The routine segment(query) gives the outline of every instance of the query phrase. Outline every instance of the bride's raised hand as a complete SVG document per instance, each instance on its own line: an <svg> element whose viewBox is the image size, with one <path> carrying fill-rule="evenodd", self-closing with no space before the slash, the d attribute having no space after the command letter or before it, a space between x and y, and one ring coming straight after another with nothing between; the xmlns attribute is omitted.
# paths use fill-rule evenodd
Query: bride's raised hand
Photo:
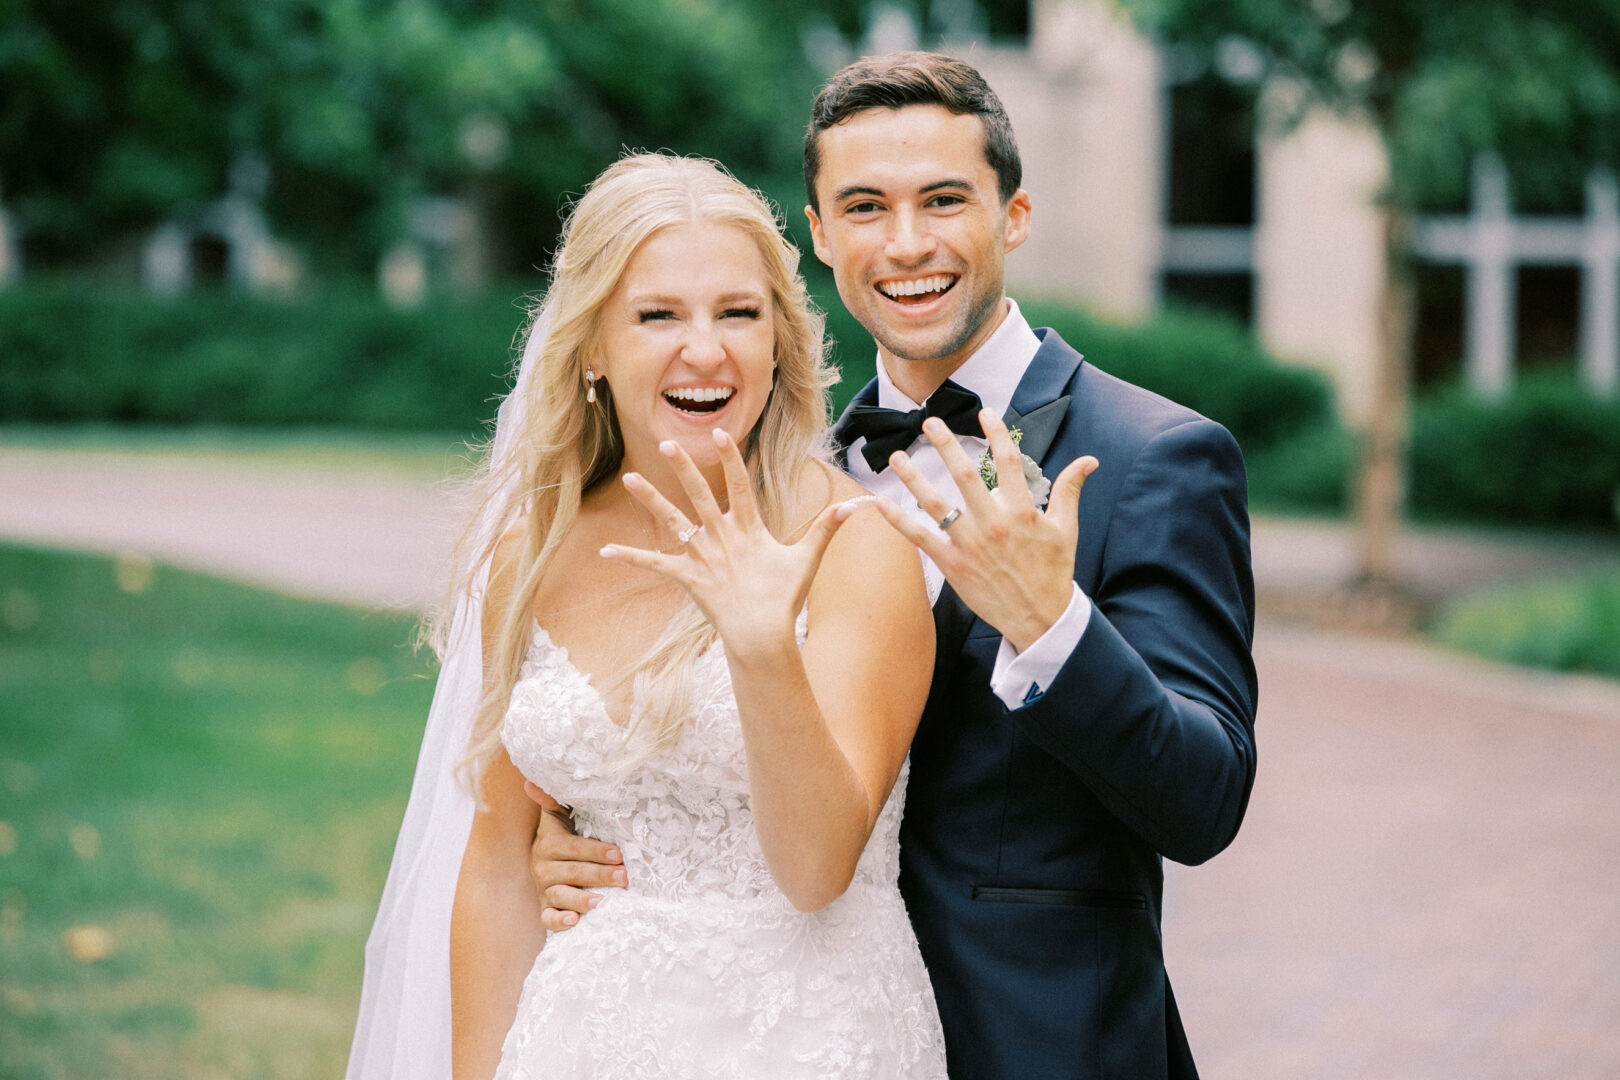
<svg viewBox="0 0 1620 1080"><path fill-rule="evenodd" d="M626 488L672 536L685 539L674 552L653 551L615 544L602 547L600 555L666 575L680 584L700 607L733 657L755 645L764 646L790 635L831 537L855 509L850 502L833 503L821 511L797 543L781 544L764 526L754 501L746 467L735 441L724 430L713 433L725 476L729 507L723 512L699 469L675 442L661 443L660 450L669 460L699 520L693 522L640 474L628 473L622 478Z"/></svg>

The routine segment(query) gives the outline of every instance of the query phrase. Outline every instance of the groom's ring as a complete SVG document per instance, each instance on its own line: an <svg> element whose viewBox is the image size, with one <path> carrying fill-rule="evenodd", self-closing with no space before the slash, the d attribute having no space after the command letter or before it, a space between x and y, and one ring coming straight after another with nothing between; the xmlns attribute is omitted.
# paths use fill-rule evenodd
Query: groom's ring
<svg viewBox="0 0 1620 1080"><path fill-rule="evenodd" d="M693 536L700 530L702 524L692 524L678 534L676 538L679 545L683 546L690 541Z"/></svg>
<svg viewBox="0 0 1620 1080"><path fill-rule="evenodd" d="M960 518L962 512L960 508L952 508L938 523L938 527L943 531L948 531L951 526Z"/></svg>

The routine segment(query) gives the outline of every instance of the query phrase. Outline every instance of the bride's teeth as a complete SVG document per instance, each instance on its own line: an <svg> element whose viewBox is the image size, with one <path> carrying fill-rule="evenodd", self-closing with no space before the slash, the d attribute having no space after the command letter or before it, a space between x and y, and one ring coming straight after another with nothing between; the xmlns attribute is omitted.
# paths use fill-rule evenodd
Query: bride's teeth
<svg viewBox="0 0 1620 1080"><path fill-rule="evenodd" d="M726 401L735 392L734 388L726 387L724 388L672 388L664 393L670 399L698 402Z"/></svg>

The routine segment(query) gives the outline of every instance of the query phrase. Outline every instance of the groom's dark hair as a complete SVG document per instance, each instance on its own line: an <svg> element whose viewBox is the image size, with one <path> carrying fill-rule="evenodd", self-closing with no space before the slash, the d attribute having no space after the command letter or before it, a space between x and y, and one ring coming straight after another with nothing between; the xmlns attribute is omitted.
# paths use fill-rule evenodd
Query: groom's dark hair
<svg viewBox="0 0 1620 1080"><path fill-rule="evenodd" d="M1020 158L1010 122L1000 100L974 67L958 59L937 53L913 51L861 58L835 73L817 95L805 137L803 170L809 205L819 213L816 183L819 172L818 134L857 113L874 108L898 108L909 105L938 105L957 115L977 115L985 131L984 157L997 175L1000 200L1005 204L1017 192L1022 178Z"/></svg>

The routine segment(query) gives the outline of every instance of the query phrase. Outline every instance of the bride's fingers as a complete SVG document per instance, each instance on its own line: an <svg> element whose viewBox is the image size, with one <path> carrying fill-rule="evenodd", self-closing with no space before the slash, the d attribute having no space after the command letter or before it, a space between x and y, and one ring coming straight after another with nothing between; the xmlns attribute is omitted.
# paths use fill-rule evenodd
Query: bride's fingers
<svg viewBox="0 0 1620 1080"><path fill-rule="evenodd" d="M606 559L634 566L667 576L684 585L688 583L688 576L681 571L679 557L653 551L615 544L609 544L599 549L599 555Z"/></svg>
<svg viewBox="0 0 1620 1080"><path fill-rule="evenodd" d="M660 451L671 461L679 481L698 514L699 522L712 530L722 518L722 513L706 481L692 460L678 444L671 440L660 443Z"/></svg>
<svg viewBox="0 0 1620 1080"><path fill-rule="evenodd" d="M857 503L851 500L832 504L823 509L794 547L805 550L809 560L809 576L813 578L828 545L840 527L857 510Z"/></svg>
<svg viewBox="0 0 1620 1080"><path fill-rule="evenodd" d="M671 536L679 536L691 523L683 512L676 507L652 484L639 474L632 472L624 474L622 482L628 492L649 511L654 520L663 526Z"/></svg>
<svg viewBox="0 0 1620 1080"><path fill-rule="evenodd" d="M714 433L714 439L719 452L726 479L730 513L740 526L751 530L759 521L746 464L734 439L724 430L717 429Z"/></svg>

